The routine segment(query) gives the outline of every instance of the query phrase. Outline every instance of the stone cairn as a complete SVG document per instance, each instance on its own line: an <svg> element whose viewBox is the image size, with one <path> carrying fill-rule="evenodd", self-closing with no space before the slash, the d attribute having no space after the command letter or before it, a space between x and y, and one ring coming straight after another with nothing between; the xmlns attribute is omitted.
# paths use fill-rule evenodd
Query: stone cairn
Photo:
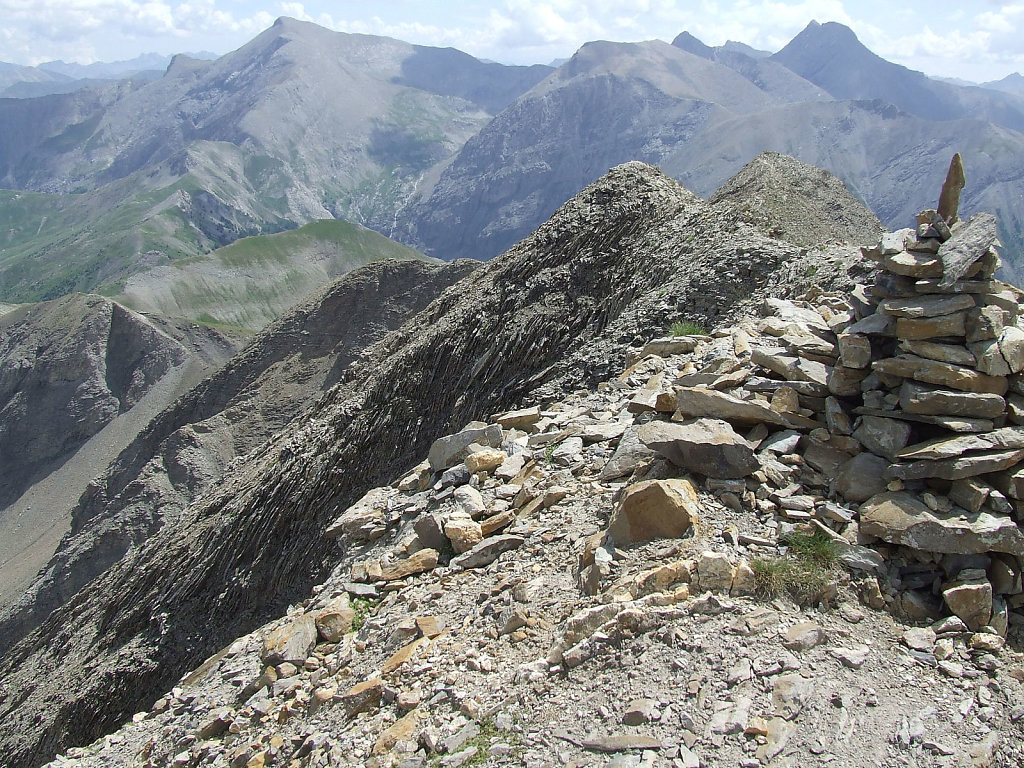
<svg viewBox="0 0 1024 768"><path fill-rule="evenodd" d="M912 619L937 618L948 609L971 628L1005 636L1012 624L1024 625L1024 534L1018 524L1024 515L1024 330L1018 325L1024 293L993 277L1000 265L995 217L981 212L965 222L958 219L959 195L965 181L960 156L955 155L936 209L919 213L917 228L887 234L863 255L880 264L873 286L859 286L852 294L808 296L802 301L769 300L756 327L723 329L696 347L725 343L726 351L704 352L704 368L691 364L667 387L663 377L653 379L630 403L631 412L673 412L672 422L654 421L640 428L639 440L677 465L706 477L706 487L738 512L752 507L782 532L794 524L814 525L845 546L844 561L853 568L884 573L888 596L878 592L865 601ZM639 369L651 355L665 357L694 349L694 338L653 340L629 360ZM757 450L756 461L745 455L745 444ZM732 428L755 428L741 437Z"/></svg>
<svg viewBox="0 0 1024 768"><path fill-rule="evenodd" d="M853 434L878 461L863 459L864 470L888 482L886 490L865 500L860 509L860 532L933 556L938 572L920 566L902 569L903 585L940 593L949 609L975 630L989 625L1005 636L1009 610L1024 607L1021 578L1024 538L1017 524L1024 513L1024 331L1019 327L1020 291L992 277L1000 265L995 217L981 212L964 223L956 214L964 178L960 155L955 155L937 209L919 213L917 230L892 233L864 254L882 266L864 307L864 317L838 335L840 358L828 385L834 394L860 396L863 404L852 409L862 419ZM911 616L930 612L927 596L905 591L902 606Z"/></svg>

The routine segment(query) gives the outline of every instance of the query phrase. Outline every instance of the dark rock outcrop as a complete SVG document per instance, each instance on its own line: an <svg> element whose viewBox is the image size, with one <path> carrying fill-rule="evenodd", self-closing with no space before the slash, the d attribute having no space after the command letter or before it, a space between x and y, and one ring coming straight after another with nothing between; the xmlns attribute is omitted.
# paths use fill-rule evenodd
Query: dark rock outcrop
<svg viewBox="0 0 1024 768"><path fill-rule="evenodd" d="M239 354L157 416L113 462L104 476L91 483L72 512L72 526L51 560L22 598L0 615L0 653L11 646L90 581L120 559L131 546L139 546L224 474L231 461L251 450L292 421L333 384L362 349L403 323L451 284L470 273L479 264L465 261L440 266L421 261L377 261L350 273L272 324Z"/></svg>

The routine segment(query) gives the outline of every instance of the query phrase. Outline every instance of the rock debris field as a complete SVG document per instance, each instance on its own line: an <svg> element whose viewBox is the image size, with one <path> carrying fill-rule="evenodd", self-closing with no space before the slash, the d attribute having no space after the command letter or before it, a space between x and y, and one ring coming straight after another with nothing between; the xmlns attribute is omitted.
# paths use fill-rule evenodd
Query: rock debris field
<svg viewBox="0 0 1024 768"><path fill-rule="evenodd" d="M1018 325L1021 293L992 277L998 266L994 218L980 213L964 223L943 206L920 215L918 229L888 234L864 254L880 264L874 283L845 294L810 293L798 301L768 299L760 315L723 328L655 339L632 350L622 375L543 404L498 414L435 441L423 463L348 508L323 534L339 541L338 566L308 600L214 655L119 731L56 758L54 766L403 766L935 766L1018 766L1024 762L1024 615L1022 505L1024 490L1024 332Z"/></svg>

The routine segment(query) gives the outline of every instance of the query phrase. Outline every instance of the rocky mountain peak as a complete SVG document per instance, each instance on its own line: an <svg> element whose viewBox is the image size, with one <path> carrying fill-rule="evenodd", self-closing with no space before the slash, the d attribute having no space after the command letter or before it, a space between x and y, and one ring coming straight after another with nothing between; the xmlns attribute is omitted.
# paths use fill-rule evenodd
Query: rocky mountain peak
<svg viewBox="0 0 1024 768"><path fill-rule="evenodd" d="M828 172L779 153L767 152L756 157L714 194L708 201L711 206L776 237L797 244L812 246L828 243L873 242L885 228L877 217L852 195L841 181Z"/></svg>
<svg viewBox="0 0 1024 768"><path fill-rule="evenodd" d="M672 45L688 52L706 59L713 60L715 56L715 49L705 44L686 30L673 38Z"/></svg>

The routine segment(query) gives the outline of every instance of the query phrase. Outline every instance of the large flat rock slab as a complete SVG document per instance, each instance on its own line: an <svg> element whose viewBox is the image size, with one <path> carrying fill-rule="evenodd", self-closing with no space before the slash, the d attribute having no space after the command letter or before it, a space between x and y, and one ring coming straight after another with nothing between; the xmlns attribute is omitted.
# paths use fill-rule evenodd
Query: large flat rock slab
<svg viewBox="0 0 1024 768"><path fill-rule="evenodd" d="M953 554L980 554L990 552L1002 552L1019 556L1024 555L1024 535L1012 519L985 513L969 513L960 509L950 513L934 512L912 494L903 491L881 493L863 503L860 508L860 529L862 533L876 537L893 544L899 544L923 551Z"/></svg>
<svg viewBox="0 0 1024 768"><path fill-rule="evenodd" d="M701 418L682 423L651 422L640 427L637 435L644 444L667 458L675 465L708 477L724 479L745 477L758 469L760 465L751 447L732 427L728 422L721 419Z"/></svg>

